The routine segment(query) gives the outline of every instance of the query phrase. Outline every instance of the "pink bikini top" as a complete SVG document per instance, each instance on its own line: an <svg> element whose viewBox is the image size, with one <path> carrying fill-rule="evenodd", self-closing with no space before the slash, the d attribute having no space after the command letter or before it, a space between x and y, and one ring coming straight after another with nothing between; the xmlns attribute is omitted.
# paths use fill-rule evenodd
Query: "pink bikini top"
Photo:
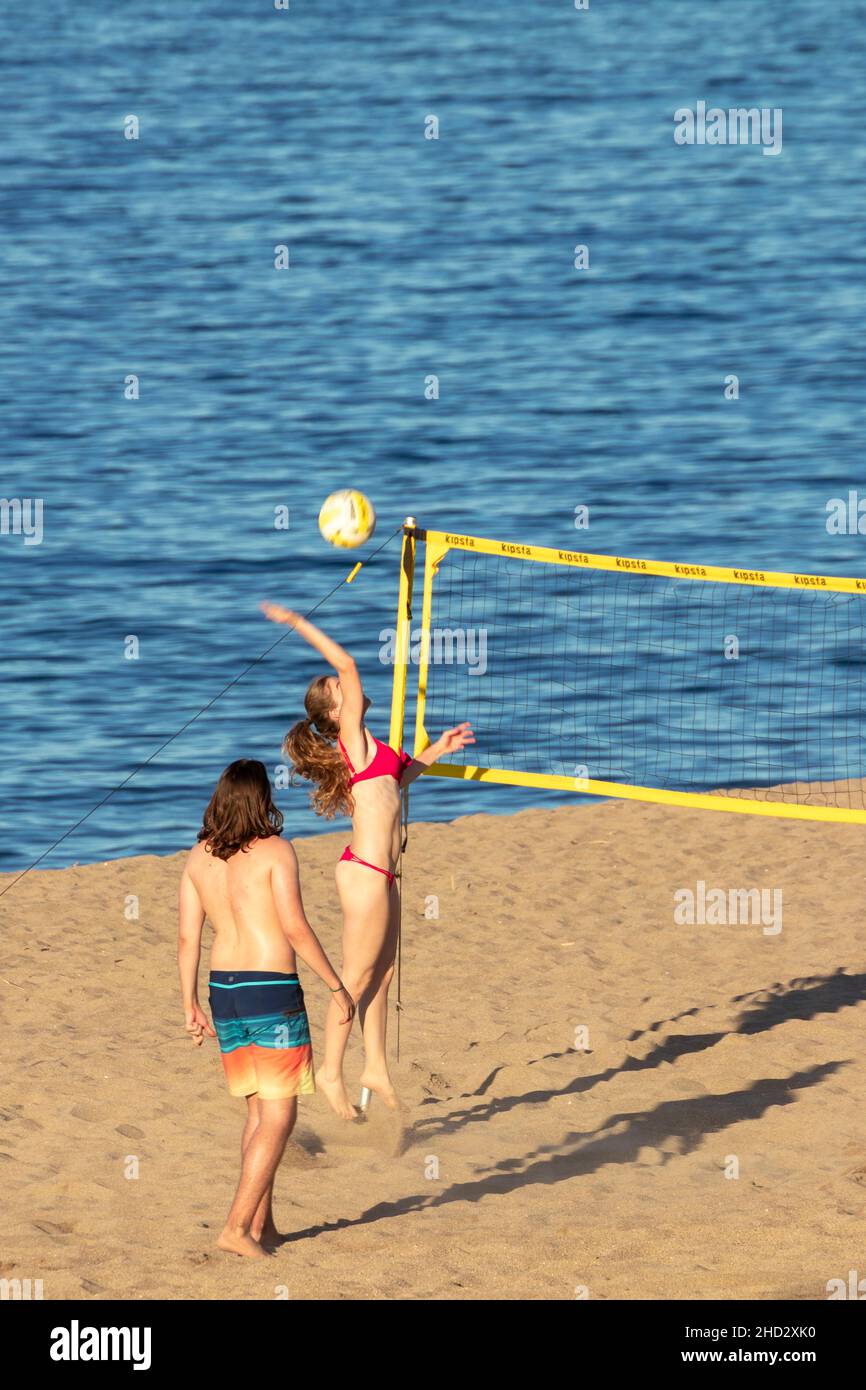
<svg viewBox="0 0 866 1390"><path fill-rule="evenodd" d="M365 780L386 776L392 777L399 783L406 767L413 761L412 757L402 750L398 752L372 735L377 750L368 768L359 773L355 772L342 741L338 737L338 745L351 774L350 785Z"/></svg>

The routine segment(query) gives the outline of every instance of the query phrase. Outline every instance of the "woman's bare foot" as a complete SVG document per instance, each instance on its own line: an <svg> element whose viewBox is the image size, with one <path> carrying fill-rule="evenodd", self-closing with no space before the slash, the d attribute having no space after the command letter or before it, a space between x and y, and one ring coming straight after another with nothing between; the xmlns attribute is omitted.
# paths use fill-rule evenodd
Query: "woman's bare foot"
<svg viewBox="0 0 866 1390"><path fill-rule="evenodd" d="M360 1079L360 1085L368 1089L379 1097L389 1109L395 1110L399 1108L399 1100L390 1078L387 1072L377 1072L366 1068Z"/></svg>
<svg viewBox="0 0 866 1390"><path fill-rule="evenodd" d="M231 1231L227 1226L221 1233L217 1241L218 1247L225 1251L249 1258L268 1258L268 1253L249 1232L244 1233Z"/></svg>
<svg viewBox="0 0 866 1390"><path fill-rule="evenodd" d="M317 1088L321 1090L331 1107L340 1118L347 1120L353 1120L358 1118L358 1111L349 1100L342 1077L330 1078L325 1076L321 1068L316 1074L315 1079Z"/></svg>

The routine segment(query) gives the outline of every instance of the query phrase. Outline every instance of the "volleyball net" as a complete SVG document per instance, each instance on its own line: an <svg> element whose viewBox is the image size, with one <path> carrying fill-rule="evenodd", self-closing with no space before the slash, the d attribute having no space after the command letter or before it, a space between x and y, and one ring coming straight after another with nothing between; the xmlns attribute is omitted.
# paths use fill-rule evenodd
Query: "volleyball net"
<svg viewBox="0 0 866 1390"><path fill-rule="evenodd" d="M640 560L528 546L415 528L407 523L403 540L391 733L392 745L403 744L407 695L415 698L415 754L423 750L441 729L469 719L478 742L430 769L430 775L805 819L866 822L866 579L788 574ZM419 620L416 563L423 555L423 595Z"/></svg>

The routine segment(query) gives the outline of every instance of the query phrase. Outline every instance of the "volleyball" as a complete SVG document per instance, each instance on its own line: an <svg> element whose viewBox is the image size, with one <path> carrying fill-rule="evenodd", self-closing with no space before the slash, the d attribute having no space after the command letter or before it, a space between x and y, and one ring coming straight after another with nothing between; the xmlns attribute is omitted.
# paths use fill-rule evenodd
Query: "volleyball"
<svg viewBox="0 0 866 1390"><path fill-rule="evenodd" d="M372 503L364 493L354 489L343 489L329 495L322 506L318 518L319 529L324 539L332 545L343 548L356 548L365 543L374 533L376 522L376 514Z"/></svg>

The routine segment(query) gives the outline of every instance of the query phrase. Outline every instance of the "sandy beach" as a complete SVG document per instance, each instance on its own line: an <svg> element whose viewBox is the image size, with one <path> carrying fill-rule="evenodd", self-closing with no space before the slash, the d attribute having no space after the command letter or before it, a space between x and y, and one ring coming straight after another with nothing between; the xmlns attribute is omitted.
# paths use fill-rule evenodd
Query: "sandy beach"
<svg viewBox="0 0 866 1390"><path fill-rule="evenodd" d="M176 893L183 854L31 873L0 901L3 1076L0 1097L0 1277L43 1280L44 1298L145 1299L564 1299L827 1298L827 1282L862 1266L866 1184L864 1021L866 988L861 903L864 828L611 802L412 826L404 883L401 1053L392 1070L405 1107L397 1116L374 1102L367 1122L347 1126L317 1096L301 1100L299 1124L276 1181L276 1222L289 1238L273 1259L249 1264L214 1249L237 1177L243 1104L227 1096L215 1042L197 1052L184 1034L175 967ZM344 832L297 842L307 914L335 961L340 958L333 866L347 836ZM773 921L676 922L676 893L690 888L699 906L713 889L767 889ZM301 966L315 1043L319 1041L327 993ZM353 1038L347 1068L354 1095L361 1054ZM199 992L207 999L205 952Z"/></svg>

